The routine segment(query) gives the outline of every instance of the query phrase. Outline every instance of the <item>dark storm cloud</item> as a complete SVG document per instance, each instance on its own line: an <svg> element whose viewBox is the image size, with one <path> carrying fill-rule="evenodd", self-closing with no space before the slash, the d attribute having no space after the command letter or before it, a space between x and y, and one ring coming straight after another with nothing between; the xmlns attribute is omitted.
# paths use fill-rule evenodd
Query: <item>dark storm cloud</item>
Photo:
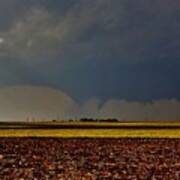
<svg viewBox="0 0 180 180"><path fill-rule="evenodd" d="M143 101L167 98L180 98L179 92L180 88L179 79L180 74L178 70L180 66L179 57L180 35L180 1L176 0L173 1L167 0L145 1L141 0L136 1L130 0L82 0L58 1L42 0L38 1L32 0L28 1L8 0L1 0L0 5L1 10L0 27L0 67L1 76L0 85L19 84L32 84L47 85L62 89L69 94L78 99L83 100L93 97L97 97L103 99L113 98Z"/></svg>
<svg viewBox="0 0 180 180"><path fill-rule="evenodd" d="M12 12L17 13L17 15L8 31L0 35L6 39L4 49L9 55L9 51L18 55L28 57L34 55L44 59L43 55L47 55L51 56L56 55L64 59L70 59L74 58L81 61L88 56L92 59L94 55L99 60L110 59L119 59L117 60L132 63L155 58L163 59L165 57L174 55L179 56L178 45L179 47L179 41L178 37L180 25L178 19L180 18L178 5L180 5L179 1L174 1L170 5L170 1L159 1L147 2L139 0L135 2L131 1L120 1L98 0L93 2L88 0L84 1L70 1L68 4L61 0L61 3L47 1L36 1L30 0L29 3L12 1L9 6L16 7ZM26 10L21 10L26 15L23 17L18 15L18 11L16 12L18 8ZM64 12L61 10L63 9L67 10ZM53 6L55 3L57 6Z"/></svg>

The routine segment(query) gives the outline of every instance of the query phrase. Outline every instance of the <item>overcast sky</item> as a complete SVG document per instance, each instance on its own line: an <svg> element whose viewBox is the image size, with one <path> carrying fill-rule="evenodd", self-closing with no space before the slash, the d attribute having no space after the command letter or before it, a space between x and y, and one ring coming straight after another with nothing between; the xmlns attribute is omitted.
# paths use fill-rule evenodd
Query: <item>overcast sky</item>
<svg viewBox="0 0 180 180"><path fill-rule="evenodd" d="M96 99L101 102L104 103L112 99L116 101L121 100L140 103L150 103L156 101L166 100L171 102L172 98L177 102L180 98L180 4L179 0L106 0L25 0L0 0L0 87L23 85L29 85L53 88L66 93L77 103L84 103L89 102L89 99Z"/></svg>

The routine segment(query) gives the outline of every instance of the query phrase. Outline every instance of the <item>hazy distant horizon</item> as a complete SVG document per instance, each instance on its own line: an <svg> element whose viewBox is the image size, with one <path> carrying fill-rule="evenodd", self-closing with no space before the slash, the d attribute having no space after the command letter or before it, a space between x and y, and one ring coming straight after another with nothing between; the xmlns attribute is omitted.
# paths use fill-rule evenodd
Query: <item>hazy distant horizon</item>
<svg viewBox="0 0 180 180"><path fill-rule="evenodd" d="M93 98L81 103L76 102L73 98L66 94L66 93L56 89L46 87L26 85L27 86L11 86L0 88L0 121L26 121L28 117L31 121L33 119L37 121L41 120L64 119L64 120L69 119L92 118L104 119L113 118L126 121L131 120L146 120L144 121L153 120L180 120L180 101L174 99L166 100L161 100L150 102L136 102L123 100L119 100L109 99L103 103L98 99Z"/></svg>

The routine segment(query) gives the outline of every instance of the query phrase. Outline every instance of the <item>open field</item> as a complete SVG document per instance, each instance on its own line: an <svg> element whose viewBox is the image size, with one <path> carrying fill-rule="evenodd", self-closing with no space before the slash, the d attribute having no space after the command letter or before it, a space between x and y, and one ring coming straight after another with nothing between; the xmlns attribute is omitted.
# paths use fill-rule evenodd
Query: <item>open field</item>
<svg viewBox="0 0 180 180"><path fill-rule="evenodd" d="M116 138L128 138L126 137L134 138L138 137L143 138L158 138L156 137L165 138L180 138L180 122L169 122L128 122L108 123L80 122L38 122L34 123L16 122L0 122L0 137L61 137L65 138L76 137L84 137L101 138L105 137Z"/></svg>
<svg viewBox="0 0 180 180"><path fill-rule="evenodd" d="M1 129L0 132L0 137L61 137L65 138L76 137L80 137L101 138L106 138L110 137L111 138L128 138L126 137L133 138L137 137L142 138L180 138L180 129L130 129Z"/></svg>
<svg viewBox="0 0 180 180"><path fill-rule="evenodd" d="M60 179L64 180L66 179L81 180L79 179L88 180L106 180L110 179L119 180L142 180L146 179L159 180L178 180L180 176L180 139L152 139L134 138L136 139L128 138L110 138L106 139L98 138L70 138L66 139L62 138L0 138L0 179Z"/></svg>

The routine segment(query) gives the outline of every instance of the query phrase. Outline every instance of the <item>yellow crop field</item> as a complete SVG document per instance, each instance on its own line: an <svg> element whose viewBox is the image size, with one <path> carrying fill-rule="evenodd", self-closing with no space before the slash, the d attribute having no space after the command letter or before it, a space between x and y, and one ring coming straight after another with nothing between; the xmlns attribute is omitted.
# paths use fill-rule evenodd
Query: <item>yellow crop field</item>
<svg viewBox="0 0 180 180"><path fill-rule="evenodd" d="M64 138L79 137L102 138L124 138L128 137L133 138L139 137L140 138L159 138L157 137L164 138L180 138L180 122L174 121L151 121L145 122L141 121L137 122L131 121L126 122L115 122L109 123L103 122L43 122L27 123L23 122L11 123L1 123L0 128L0 137L60 137Z"/></svg>
<svg viewBox="0 0 180 180"><path fill-rule="evenodd" d="M129 138L127 137L134 138L180 138L180 129L176 128L178 129L1 129L0 132L0 137L48 137L69 138L78 137L101 138Z"/></svg>

